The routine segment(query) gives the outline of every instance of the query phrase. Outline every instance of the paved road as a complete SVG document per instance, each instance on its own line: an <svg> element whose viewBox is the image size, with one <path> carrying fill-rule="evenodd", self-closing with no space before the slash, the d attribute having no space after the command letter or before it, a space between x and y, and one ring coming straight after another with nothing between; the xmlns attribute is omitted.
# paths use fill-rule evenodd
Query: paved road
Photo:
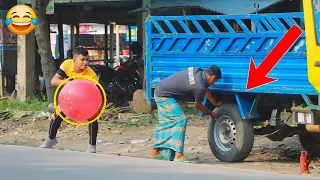
<svg viewBox="0 0 320 180"><path fill-rule="evenodd" d="M235 169L209 165L177 163L172 162L160 161L127 157L116 156L101 154L91 154L79 152L62 151L13 146L4 146L0 145L0 179L7 180L85 180L166 180L187 180L214 179L218 180L223 178L227 180L262 180L273 179L289 180L302 179L316 179L311 177L299 176L282 175L260 172Z"/></svg>

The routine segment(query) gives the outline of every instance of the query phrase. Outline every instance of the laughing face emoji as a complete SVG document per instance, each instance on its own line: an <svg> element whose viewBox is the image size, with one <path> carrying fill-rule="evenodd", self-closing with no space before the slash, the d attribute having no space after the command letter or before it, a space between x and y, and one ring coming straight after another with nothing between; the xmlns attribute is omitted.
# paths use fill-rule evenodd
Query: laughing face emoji
<svg viewBox="0 0 320 180"><path fill-rule="evenodd" d="M18 35L24 35L28 34L32 31L33 31L35 27L38 23L37 18L36 20L36 15L33 9L26 5L25 5L20 4L13 7L9 10L7 14L5 23L9 30Z"/></svg>

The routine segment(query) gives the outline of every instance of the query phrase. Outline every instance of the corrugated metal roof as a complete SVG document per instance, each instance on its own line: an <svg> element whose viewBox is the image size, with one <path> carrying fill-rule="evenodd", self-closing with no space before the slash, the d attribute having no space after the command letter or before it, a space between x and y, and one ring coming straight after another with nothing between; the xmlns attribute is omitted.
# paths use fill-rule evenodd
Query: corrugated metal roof
<svg viewBox="0 0 320 180"><path fill-rule="evenodd" d="M91 2L126 2L124 1L131 2L140 2L140 0L55 0L55 3L76 3Z"/></svg>
<svg viewBox="0 0 320 180"><path fill-rule="evenodd" d="M106 2L125 2L123 3L128 2L140 2L140 0L54 0L55 4L70 3L82 3L101 2L101 3ZM31 0L17 0L18 4L31 4Z"/></svg>
<svg viewBox="0 0 320 180"><path fill-rule="evenodd" d="M168 8L198 8L205 9L210 11L217 12L223 14L247 14L251 13L256 12L256 10L254 6L254 3L258 3L259 7L258 11L260 11L276 3L283 1L284 0L156 0L158 1L153 1L149 6L149 10L163 9ZM147 11L146 7L142 7L135 10L129 12L136 12Z"/></svg>

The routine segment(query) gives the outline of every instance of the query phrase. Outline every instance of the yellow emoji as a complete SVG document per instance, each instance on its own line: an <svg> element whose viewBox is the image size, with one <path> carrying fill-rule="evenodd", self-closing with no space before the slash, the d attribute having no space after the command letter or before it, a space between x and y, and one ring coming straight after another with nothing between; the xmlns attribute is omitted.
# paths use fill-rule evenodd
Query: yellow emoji
<svg viewBox="0 0 320 180"><path fill-rule="evenodd" d="M18 35L24 35L28 34L32 31L33 31L35 27L38 23L36 15L33 9L26 5L20 4L11 8L8 12L6 16L6 20L5 23L9 30Z"/></svg>

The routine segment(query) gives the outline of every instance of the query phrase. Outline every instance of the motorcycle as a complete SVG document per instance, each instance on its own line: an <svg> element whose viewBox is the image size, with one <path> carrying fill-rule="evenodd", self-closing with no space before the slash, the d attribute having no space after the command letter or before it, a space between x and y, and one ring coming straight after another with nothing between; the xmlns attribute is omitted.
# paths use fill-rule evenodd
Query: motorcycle
<svg viewBox="0 0 320 180"><path fill-rule="evenodd" d="M143 84L141 76L138 70L138 62L137 64L138 59L141 55L143 50L141 44L138 42L133 42L129 47L132 53L132 58L130 58L124 62L120 58L120 65L113 68L108 66L104 66L98 65L92 66L92 69L97 73L99 77L99 81L104 88L107 95L108 102L112 102L116 106L120 106L125 104L129 102L127 101L132 101L134 92L139 89L142 89Z"/></svg>
<svg viewBox="0 0 320 180"><path fill-rule="evenodd" d="M138 66L134 57L125 62L121 62L120 65L113 68L107 66L95 65L91 68L98 74L100 83L104 88L107 95L108 102L112 102L116 106L120 106L128 102L128 101L132 101L133 97L133 93L138 89L142 89L142 79L140 74L138 70Z"/></svg>

